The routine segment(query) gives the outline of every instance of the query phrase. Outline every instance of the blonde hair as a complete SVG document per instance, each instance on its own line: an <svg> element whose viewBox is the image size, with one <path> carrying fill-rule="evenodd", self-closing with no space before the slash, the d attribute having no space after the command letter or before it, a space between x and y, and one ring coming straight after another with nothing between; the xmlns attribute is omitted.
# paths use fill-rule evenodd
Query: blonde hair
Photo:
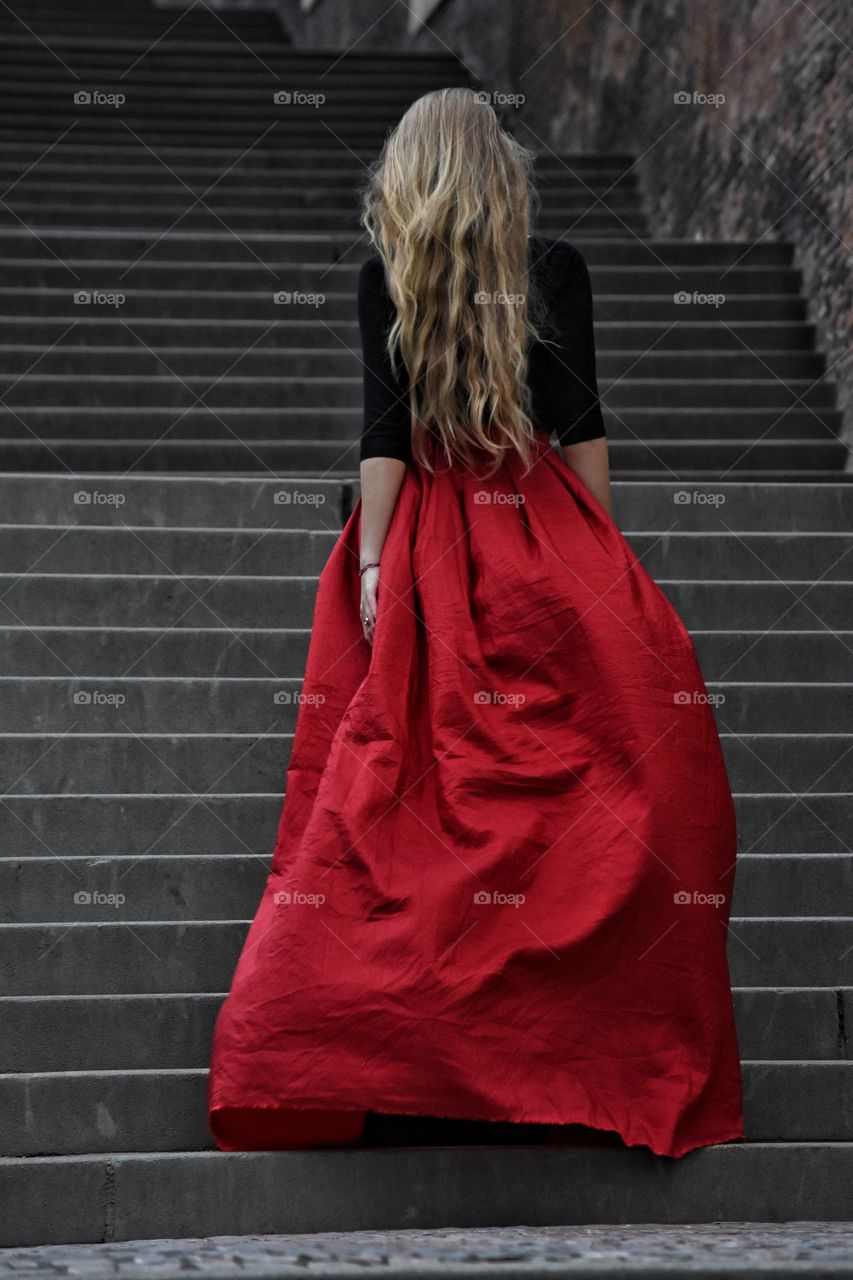
<svg viewBox="0 0 853 1280"><path fill-rule="evenodd" d="M454 87L431 92L414 101L387 139L363 192L362 222L383 262L396 316L387 341L394 371L400 356L409 378L413 456L432 470L425 442L430 423L449 466L455 458L468 465L478 455L492 459L494 473L508 451L515 449L530 466L534 434L526 376L528 338L539 336L531 318L528 246L532 209L537 198L532 181L533 155L503 129L491 105L471 89Z"/></svg>

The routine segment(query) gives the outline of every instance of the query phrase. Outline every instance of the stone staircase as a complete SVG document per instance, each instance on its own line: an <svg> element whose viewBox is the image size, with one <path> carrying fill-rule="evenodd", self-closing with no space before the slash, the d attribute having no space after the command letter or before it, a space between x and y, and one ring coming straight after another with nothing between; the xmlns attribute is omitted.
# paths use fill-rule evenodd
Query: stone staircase
<svg viewBox="0 0 853 1280"><path fill-rule="evenodd" d="M660 1162L641 1150L545 1148L452 1141L404 1146L333 1152L226 1154L214 1151L205 1124L205 1073L211 1028L267 875L309 633L316 577L356 498L361 383L353 283L366 246L358 233L356 189L387 128L420 91L469 78L451 57L296 52L268 14L157 11L143 3L89 0L70 11L50 2L26 5L27 28L2 13L0 319L0 689L3 693L0 1058L0 1244L261 1232L562 1222L849 1219L853 1150L849 1029L853 1015L853 857L850 853L853 683L853 499L833 396L786 246L650 240L629 156L542 157L540 229L577 242L592 266L601 385L614 462L616 519L692 629L716 710L738 806L740 861L729 946L744 1067L749 1141ZM275 93L326 94L324 107L273 102ZM126 95L123 106L73 102L74 92ZM721 305L674 297L723 293Z"/></svg>

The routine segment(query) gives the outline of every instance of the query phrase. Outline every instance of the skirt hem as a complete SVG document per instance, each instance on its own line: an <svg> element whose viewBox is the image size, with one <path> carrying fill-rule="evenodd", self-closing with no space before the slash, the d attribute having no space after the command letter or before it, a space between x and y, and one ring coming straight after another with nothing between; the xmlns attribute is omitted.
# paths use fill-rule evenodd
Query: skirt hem
<svg viewBox="0 0 853 1280"><path fill-rule="evenodd" d="M677 1159L694 1150L709 1146L745 1141L743 1125L715 1136L680 1144L670 1150L665 1150L644 1139L628 1137L627 1130L592 1120L588 1113L565 1116L540 1116L510 1117L506 1116L462 1114L435 1110L420 1110L397 1105L387 1109L376 1105L344 1107L314 1103L310 1104L244 1103L233 1107L223 1103L209 1109L210 1129L220 1150L236 1151L256 1149L221 1144L213 1127L213 1119L221 1112L271 1111L281 1115L290 1111L300 1112L325 1110L333 1114L378 1114L477 1122L566 1126L582 1125L600 1132L616 1134L624 1143L626 1148L645 1147L654 1155ZM292 1148L280 1147L276 1150L287 1150Z"/></svg>

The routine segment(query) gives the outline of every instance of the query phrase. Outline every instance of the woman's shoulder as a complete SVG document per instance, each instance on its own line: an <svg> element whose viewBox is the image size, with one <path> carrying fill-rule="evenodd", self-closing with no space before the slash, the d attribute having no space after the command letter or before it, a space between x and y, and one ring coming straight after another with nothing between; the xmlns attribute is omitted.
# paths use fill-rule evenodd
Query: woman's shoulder
<svg viewBox="0 0 853 1280"><path fill-rule="evenodd" d="M574 280L581 280L587 273L587 264L580 250L568 240L538 234L530 237L530 269L541 282L555 281L564 286Z"/></svg>
<svg viewBox="0 0 853 1280"><path fill-rule="evenodd" d="M359 272L359 280L368 284L381 285L385 284L385 272L383 260L378 253L371 253L362 261Z"/></svg>

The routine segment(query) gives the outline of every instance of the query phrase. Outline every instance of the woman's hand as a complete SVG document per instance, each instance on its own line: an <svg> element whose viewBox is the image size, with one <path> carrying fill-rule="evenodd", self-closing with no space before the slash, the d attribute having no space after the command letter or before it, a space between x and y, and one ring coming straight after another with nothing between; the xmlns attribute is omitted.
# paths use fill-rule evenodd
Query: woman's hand
<svg viewBox="0 0 853 1280"><path fill-rule="evenodd" d="M361 594L360 613L364 635L368 642L372 645L376 619L380 570L378 566L372 566L364 571L361 575Z"/></svg>

